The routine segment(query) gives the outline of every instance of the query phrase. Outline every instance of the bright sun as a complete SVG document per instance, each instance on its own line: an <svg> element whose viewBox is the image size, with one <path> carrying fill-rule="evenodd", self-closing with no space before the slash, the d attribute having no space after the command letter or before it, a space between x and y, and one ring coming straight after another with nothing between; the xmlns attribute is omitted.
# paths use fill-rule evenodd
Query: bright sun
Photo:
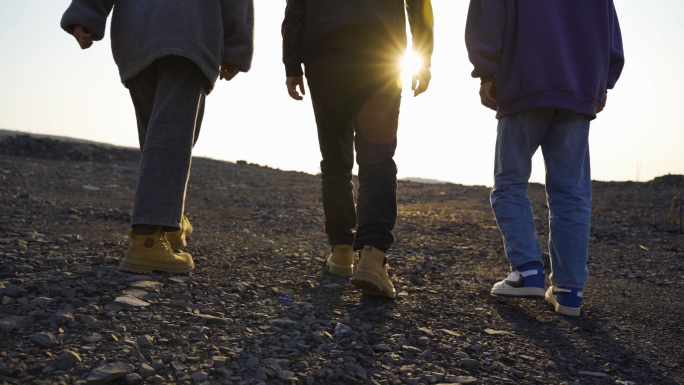
<svg viewBox="0 0 684 385"><path fill-rule="evenodd" d="M417 73L421 66L422 62L421 58L413 52L410 51L406 53L401 62L402 73L402 77L412 77L416 73Z"/></svg>

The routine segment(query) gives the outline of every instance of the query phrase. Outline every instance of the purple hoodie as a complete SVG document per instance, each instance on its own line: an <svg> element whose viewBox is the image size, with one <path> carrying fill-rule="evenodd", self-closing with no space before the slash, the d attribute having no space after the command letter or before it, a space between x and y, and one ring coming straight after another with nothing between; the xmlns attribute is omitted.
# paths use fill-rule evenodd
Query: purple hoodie
<svg viewBox="0 0 684 385"><path fill-rule="evenodd" d="M482 83L496 81L496 97L499 104L497 118L534 108L552 107L570 110L595 118L597 108L602 101L607 89L612 89L620 76L624 63L621 33L613 0L471 0L468 15L465 38L470 60L475 68L471 76L481 79Z"/></svg>

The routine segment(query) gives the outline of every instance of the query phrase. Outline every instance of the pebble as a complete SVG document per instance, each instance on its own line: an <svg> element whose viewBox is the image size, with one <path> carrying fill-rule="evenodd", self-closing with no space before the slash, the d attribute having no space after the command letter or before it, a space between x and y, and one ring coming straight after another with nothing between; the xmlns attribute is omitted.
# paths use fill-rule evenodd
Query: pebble
<svg viewBox="0 0 684 385"><path fill-rule="evenodd" d="M143 383L143 377L140 375L136 373L128 373L124 378L124 382L129 385L135 385Z"/></svg>
<svg viewBox="0 0 684 385"><path fill-rule="evenodd" d="M82 360L79 354L73 351L65 350L52 361L51 365L57 367L55 368L63 369L67 367L71 366L82 361Z"/></svg>
<svg viewBox="0 0 684 385"><path fill-rule="evenodd" d="M4 333L8 333L20 327L29 325L32 322L30 317L18 316L11 316L0 319L0 330Z"/></svg>
<svg viewBox="0 0 684 385"><path fill-rule="evenodd" d="M118 297L114 301L114 303L121 306L125 308L129 308L146 307L150 305L150 303L131 296L126 295Z"/></svg>
<svg viewBox="0 0 684 385"><path fill-rule="evenodd" d="M129 287L137 289L146 290L159 291L163 289L163 284L159 282L155 281L142 280L140 281L133 282L129 284Z"/></svg>
<svg viewBox="0 0 684 385"><path fill-rule="evenodd" d="M95 385L108 384L116 380L124 377L131 373L133 373L135 369L132 365L120 362L105 364L91 371L87 378L87 385Z"/></svg>
<svg viewBox="0 0 684 385"><path fill-rule="evenodd" d="M58 344L58 340L55 337L53 333L47 332L38 333L31 336L30 339L31 342L38 347L43 348L50 348Z"/></svg>

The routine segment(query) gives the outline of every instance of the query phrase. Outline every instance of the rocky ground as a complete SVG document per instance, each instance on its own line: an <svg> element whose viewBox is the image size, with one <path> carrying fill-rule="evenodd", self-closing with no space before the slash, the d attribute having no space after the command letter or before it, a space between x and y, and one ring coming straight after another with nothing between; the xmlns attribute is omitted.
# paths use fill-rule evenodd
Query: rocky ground
<svg viewBox="0 0 684 385"><path fill-rule="evenodd" d="M489 297L491 285L508 274L500 236L488 204L488 188L444 184L440 185L400 182L396 244L390 254L391 274L400 295L394 300L361 297L345 278L329 275L324 268L326 254L318 176L287 172L240 162L236 164L195 158L186 207L195 231L187 249L195 258L197 269L188 276L127 274L116 269L124 252L137 171L136 151L21 136L0 140L0 383L71 384L141 383L282 384L684 384L684 237L678 234L682 176L665 176L646 183L595 183L589 281L581 318L559 317L544 300L502 300ZM546 242L548 231L543 186L533 185L530 190L538 220L539 237Z"/></svg>

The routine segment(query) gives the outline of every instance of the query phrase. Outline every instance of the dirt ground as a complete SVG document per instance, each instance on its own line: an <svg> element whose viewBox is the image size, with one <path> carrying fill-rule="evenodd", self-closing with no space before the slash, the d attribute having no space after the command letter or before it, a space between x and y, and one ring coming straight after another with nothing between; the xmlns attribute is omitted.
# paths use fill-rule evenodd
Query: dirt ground
<svg viewBox="0 0 684 385"><path fill-rule="evenodd" d="M117 271L124 252L137 174L137 151L27 137L8 137L0 142L0 383L71 384L143 383L288 384L684 384L684 236L679 235L679 202L684 176L667 175L648 182L595 182L589 264L590 278L580 318L560 317L545 300L497 299L488 295L492 284L509 274L501 239L489 205L488 187L400 182L396 243L390 252L390 273L400 296L395 300L364 298L343 278L330 275L324 269L327 252L318 176L287 172L242 162L238 164L195 158L185 207L195 229L187 249L194 257L197 269L186 277L166 274L134 275ZM543 249L547 241L548 229L544 187L532 184L530 190Z"/></svg>

